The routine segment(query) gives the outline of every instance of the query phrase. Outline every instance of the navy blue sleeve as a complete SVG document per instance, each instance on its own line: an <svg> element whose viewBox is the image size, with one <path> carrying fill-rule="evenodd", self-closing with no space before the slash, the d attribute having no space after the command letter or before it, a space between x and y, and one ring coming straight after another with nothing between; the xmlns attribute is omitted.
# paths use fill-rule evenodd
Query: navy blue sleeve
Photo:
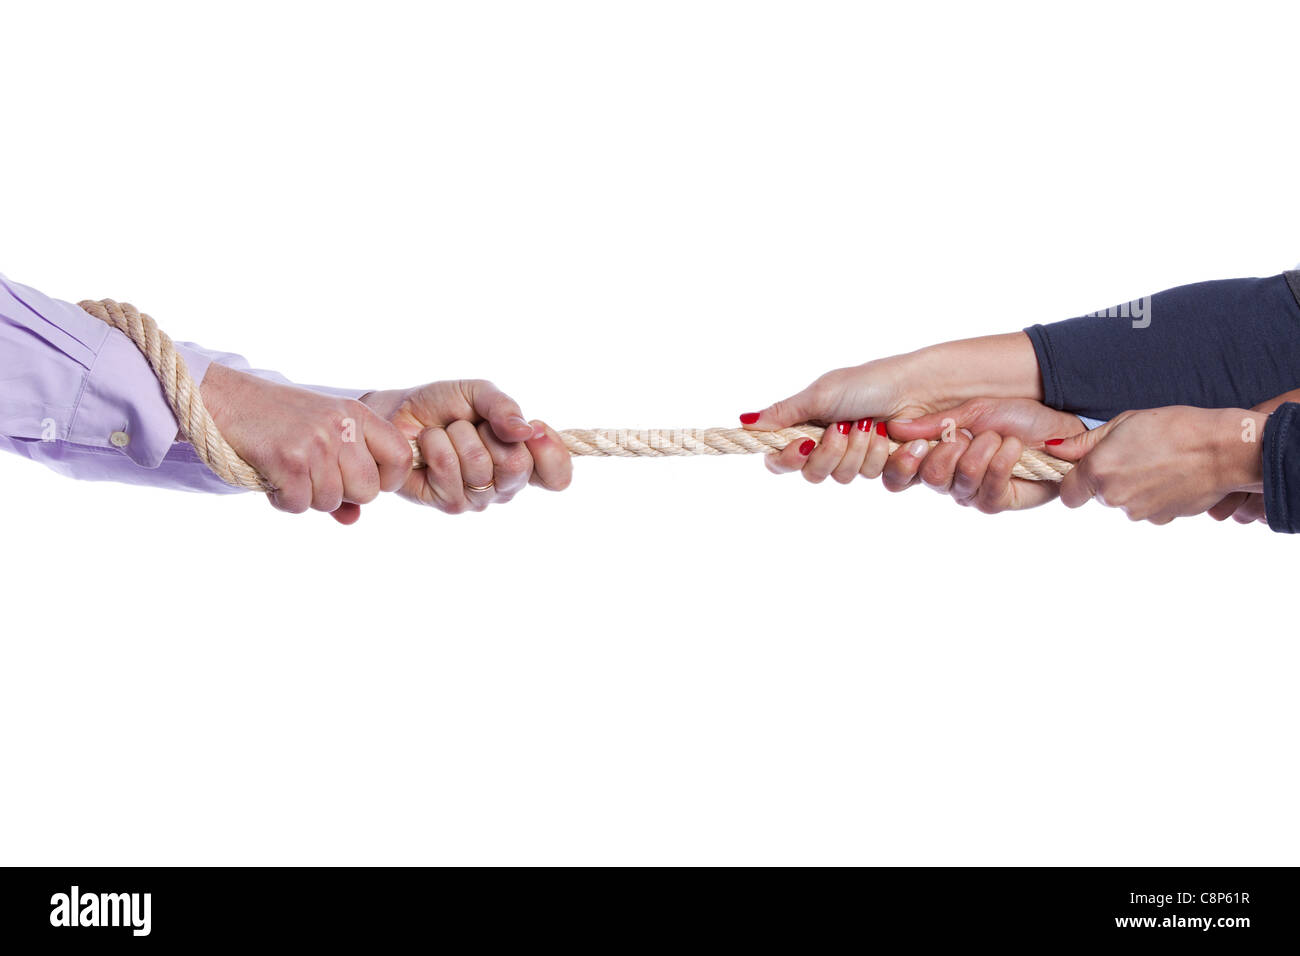
<svg viewBox="0 0 1300 956"><path fill-rule="evenodd" d="M1036 350L1046 405L1096 419L1108 419L1126 410L1182 404L1210 408L1248 408L1300 386L1300 272L1269 277L1212 281L1179 287L1094 314L1025 329Z"/></svg>
<svg viewBox="0 0 1300 956"><path fill-rule="evenodd" d="M1293 533L1300 532L1300 403L1284 403L1270 415L1265 426L1262 444L1263 493L1267 520L1270 528L1276 532Z"/></svg>

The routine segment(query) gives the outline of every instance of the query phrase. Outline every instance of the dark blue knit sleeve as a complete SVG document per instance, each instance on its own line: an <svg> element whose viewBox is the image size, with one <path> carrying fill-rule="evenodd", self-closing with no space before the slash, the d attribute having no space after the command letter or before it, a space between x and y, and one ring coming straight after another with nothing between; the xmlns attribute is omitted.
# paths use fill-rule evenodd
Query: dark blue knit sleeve
<svg viewBox="0 0 1300 956"><path fill-rule="evenodd" d="M1287 533L1300 532L1300 403L1286 403L1277 408L1269 417L1265 426L1262 443L1263 489L1267 521L1271 530Z"/></svg>
<svg viewBox="0 0 1300 956"><path fill-rule="evenodd" d="M1045 404L1091 418L1108 419L1123 411L1171 405L1189 405L1211 408L1248 408L1300 386L1300 272L1269 277L1210 281L1179 287L1094 314L1025 329L1035 349L1042 378Z"/></svg>

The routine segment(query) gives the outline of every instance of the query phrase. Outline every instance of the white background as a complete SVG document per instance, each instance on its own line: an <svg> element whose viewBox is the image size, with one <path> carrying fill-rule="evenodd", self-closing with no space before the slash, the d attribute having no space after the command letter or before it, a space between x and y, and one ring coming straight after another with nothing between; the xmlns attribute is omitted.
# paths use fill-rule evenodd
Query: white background
<svg viewBox="0 0 1300 956"><path fill-rule="evenodd" d="M754 458L579 462L570 492L531 491L503 509L455 518L386 498L353 527L275 512L258 496L214 497L67 481L25 460L5 458L0 576L0 859L23 864L392 863L809 863L1294 864L1297 859L1295 540L1203 517L1152 528L1096 505L987 518L931 493L772 478ZM1293 5L660 3L330 4L3 4L0 271L62 299L117 297L149 310L173 336L235 351L304 382L381 387L488 376L556 427L728 424L835 367L936 342L1068 317L1188 281L1279 272L1299 260L1295 81L1300 19Z"/></svg>

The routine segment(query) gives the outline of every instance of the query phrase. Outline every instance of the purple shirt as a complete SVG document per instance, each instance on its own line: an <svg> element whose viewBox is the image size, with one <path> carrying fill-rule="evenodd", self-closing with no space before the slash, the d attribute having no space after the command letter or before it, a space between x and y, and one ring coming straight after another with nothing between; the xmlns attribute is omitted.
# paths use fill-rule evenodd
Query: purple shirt
<svg viewBox="0 0 1300 956"><path fill-rule="evenodd" d="M107 480L214 493L241 491L224 483L199 460L188 443L177 441L177 424L158 381L137 347L122 333L69 302L53 299L0 275L0 448L39 462L69 478ZM294 384L277 372L250 368L243 356L209 350L188 342L174 343L197 384L214 362L284 384ZM366 391L300 386L332 395L359 398Z"/></svg>

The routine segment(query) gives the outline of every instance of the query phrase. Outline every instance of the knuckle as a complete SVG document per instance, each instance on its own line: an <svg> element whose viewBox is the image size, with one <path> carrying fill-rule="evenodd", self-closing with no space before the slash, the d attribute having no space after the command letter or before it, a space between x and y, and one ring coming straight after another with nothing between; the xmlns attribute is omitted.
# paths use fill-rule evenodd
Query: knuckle
<svg viewBox="0 0 1300 956"><path fill-rule="evenodd" d="M340 425L347 419L358 422L374 417L374 413L363 403L355 399L342 399L339 406L337 416Z"/></svg>
<svg viewBox="0 0 1300 956"><path fill-rule="evenodd" d="M288 513L295 514L301 514L309 510L310 502L310 496L300 488L282 489L277 498L277 507Z"/></svg>
<svg viewBox="0 0 1300 956"><path fill-rule="evenodd" d="M922 481L928 485L941 487L948 485L948 475L941 456L929 455L923 462L918 472Z"/></svg>
<svg viewBox="0 0 1300 956"><path fill-rule="evenodd" d="M404 472L410 471L413 467L414 463L414 453L410 443L403 439L399 445L395 446L395 450L388 462Z"/></svg>
<svg viewBox="0 0 1300 956"><path fill-rule="evenodd" d="M299 477L305 475L309 470L312 458L312 452L307 446L299 444L283 448L278 454L278 461L281 469L292 477Z"/></svg>
<svg viewBox="0 0 1300 956"><path fill-rule="evenodd" d="M449 474L455 472L459 473L460 460L453 450L446 448L439 448L428 460L428 466L439 474Z"/></svg>
<svg viewBox="0 0 1300 956"><path fill-rule="evenodd" d="M505 472L512 475L525 475L531 471L533 463L531 455L526 449L521 447L510 452L505 456L502 466Z"/></svg>
<svg viewBox="0 0 1300 956"><path fill-rule="evenodd" d="M823 405L833 398L839 387L836 371L817 379L808 389L808 394L815 404Z"/></svg>
<svg viewBox="0 0 1300 956"><path fill-rule="evenodd" d="M958 417L968 420L977 420L987 415L991 410L992 406L989 400L985 398L975 398L969 400L960 407Z"/></svg>
<svg viewBox="0 0 1300 956"><path fill-rule="evenodd" d="M900 492L909 488L912 480L895 475L892 475L887 472L882 476L882 483L886 490L893 493Z"/></svg>
<svg viewBox="0 0 1300 956"><path fill-rule="evenodd" d="M349 490L348 498L358 504L367 504L373 502L379 495L381 490L379 482L377 478L369 479L359 483L357 487Z"/></svg>

